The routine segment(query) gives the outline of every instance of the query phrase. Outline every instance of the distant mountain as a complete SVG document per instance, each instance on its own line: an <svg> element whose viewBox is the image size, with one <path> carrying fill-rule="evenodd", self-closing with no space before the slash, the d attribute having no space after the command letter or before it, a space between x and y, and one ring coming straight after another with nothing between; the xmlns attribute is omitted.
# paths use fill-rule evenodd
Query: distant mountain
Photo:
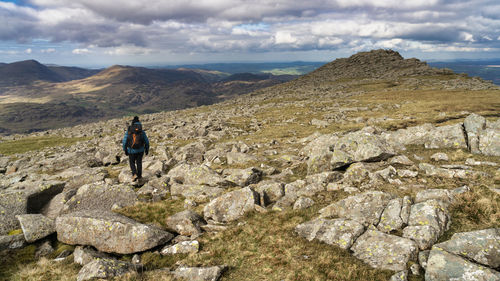
<svg viewBox="0 0 500 281"><path fill-rule="evenodd" d="M235 75L229 80L224 80L229 74L213 71L190 69L152 69L148 68L116 65L100 71L93 75L82 79L60 82L61 80L80 75L86 75L91 72L75 68L59 68L57 72L52 70L53 67L47 67L33 63L38 68L43 68L46 73L56 74L57 82L32 84L27 81L14 87L0 87L0 127L4 133L26 132L72 125L100 119L106 119L131 114L140 114L181 109L212 104L239 95L288 81L296 77L288 75L284 76L275 76L270 74L256 75L251 74ZM50 81L47 77L35 76L29 81Z"/></svg>
<svg viewBox="0 0 500 281"><path fill-rule="evenodd" d="M172 66L164 66L160 68L167 68L174 69L178 68L199 69L217 71L230 74L245 73L252 73L256 74L261 73L269 73L277 75L285 74L300 75L308 73L325 64L325 62L303 62L299 61L297 62L288 62L266 63L223 63L201 64L176 65Z"/></svg>
<svg viewBox="0 0 500 281"><path fill-rule="evenodd" d="M84 78L92 75L98 72L97 70L91 70L74 67L48 66L42 64L35 60L28 60L6 64L0 64L0 87L5 87L25 85L29 85L37 81L52 82L61 82Z"/></svg>
<svg viewBox="0 0 500 281"><path fill-rule="evenodd" d="M429 62L429 66L430 65L434 67L444 68L448 68L452 70L457 73L464 73L470 76L477 76L483 79L491 81L496 84L500 85L500 59L495 59L493 60L464 60L448 62Z"/></svg>

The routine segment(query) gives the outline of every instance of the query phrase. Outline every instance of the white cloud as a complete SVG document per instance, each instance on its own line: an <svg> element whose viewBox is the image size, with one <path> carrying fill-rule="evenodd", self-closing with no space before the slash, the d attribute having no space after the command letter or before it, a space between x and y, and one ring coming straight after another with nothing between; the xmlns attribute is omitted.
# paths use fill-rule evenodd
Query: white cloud
<svg viewBox="0 0 500 281"><path fill-rule="evenodd" d="M32 49L30 48L26 49L24 52L27 54L31 54L32 53Z"/></svg>
<svg viewBox="0 0 500 281"><path fill-rule="evenodd" d="M42 53L48 54L51 53L55 53L56 51L56 49L52 48L46 48L48 49L43 49L39 51Z"/></svg>
<svg viewBox="0 0 500 281"><path fill-rule="evenodd" d="M106 54L116 56L137 55L146 55L150 54L154 52L152 49L144 48L133 46L125 46L121 47L116 47L105 51Z"/></svg>
<svg viewBox="0 0 500 281"><path fill-rule="evenodd" d="M88 54L92 52L89 49L85 48L79 49L79 48L77 49L73 49L72 52L73 54L82 55Z"/></svg>

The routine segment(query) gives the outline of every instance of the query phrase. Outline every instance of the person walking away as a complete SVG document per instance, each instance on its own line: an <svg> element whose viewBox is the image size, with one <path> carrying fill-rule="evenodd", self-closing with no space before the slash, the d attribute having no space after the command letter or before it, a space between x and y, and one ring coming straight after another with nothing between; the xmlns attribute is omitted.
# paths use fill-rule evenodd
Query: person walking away
<svg viewBox="0 0 500 281"><path fill-rule="evenodd" d="M132 175L132 181L138 180L142 178L142 159L144 154L148 155L149 151L149 142L148 138L146 134L143 130L138 116L135 116L132 121L126 132L122 142L122 146L125 153L129 158L129 162Z"/></svg>

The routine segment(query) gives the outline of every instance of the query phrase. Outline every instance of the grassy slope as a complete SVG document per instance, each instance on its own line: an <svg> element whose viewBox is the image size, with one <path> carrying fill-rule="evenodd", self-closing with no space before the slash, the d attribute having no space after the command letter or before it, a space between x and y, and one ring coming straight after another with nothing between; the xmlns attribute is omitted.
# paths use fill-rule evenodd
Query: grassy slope
<svg viewBox="0 0 500 281"><path fill-rule="evenodd" d="M312 209L298 211L270 212L266 214L250 214L228 230L217 234L206 234L200 238L201 251L194 255L165 258L149 253L141 255L147 260L147 270L178 263L195 266L227 264L229 268L221 280L387 280L391 272L372 269L343 250L317 242L309 242L297 236L293 230L296 225L314 217L319 209L332 202L347 197L343 192L325 192L313 198L317 203ZM377 83L355 86L364 89L366 93L347 98L330 99L291 97L258 101L262 108L252 116L263 123L260 130L233 138L226 138L220 141L242 140L249 144L256 143L266 143L276 139L280 144L280 155L301 146L286 143L291 138L301 138L318 131L323 133L350 130L361 128L368 119L389 116L392 120L377 122L377 126L388 129L400 128L424 123L449 124L457 122L468 114L462 111L474 112L488 116L498 116L499 100L499 90L476 91L414 90L394 89L393 84ZM486 188L500 184L493 178L481 178L470 180L442 179L420 175L418 180L425 180L427 188L454 188L467 184L473 191L460 197L452 207L452 225L440 240L448 239L453 233L500 226L500 197ZM119 211L142 222L163 225L166 217L182 209L182 198L158 203L144 203ZM29 274L22 270L8 275L14 280L54 280L50 272L61 271L60 276L76 274L75 266L63 263L36 264L28 259L16 264L26 264L33 274ZM363 118L365 122L334 123L321 130L308 124L312 118L322 119L329 109L338 105L345 107L369 107L369 110L345 112L345 118ZM500 163L500 158L472 155L466 151L453 149L427 150L420 147L410 147L405 154L412 159L415 153L428 161L430 156L437 151L444 151L451 157L450 163L462 164L465 159L471 157L477 160ZM229 123L236 128L249 129L249 117L234 117ZM389 184L379 188L400 195L415 195L415 190L402 190ZM232 104L223 104L210 107L204 107L198 110L209 110L214 107L220 110L231 108ZM115 280L140 280L138 276L126 276ZM496 168L482 167L483 171L495 175ZM185 116L196 114L198 108L184 111ZM149 273L148 278L160 279L161 273ZM298 170L295 178L303 178L306 172ZM274 156L268 156L259 151L272 164ZM422 277L411 276L410 280L423 280ZM288 123L281 122L289 119L294 120ZM196 211L201 211L203 206L199 206Z"/></svg>

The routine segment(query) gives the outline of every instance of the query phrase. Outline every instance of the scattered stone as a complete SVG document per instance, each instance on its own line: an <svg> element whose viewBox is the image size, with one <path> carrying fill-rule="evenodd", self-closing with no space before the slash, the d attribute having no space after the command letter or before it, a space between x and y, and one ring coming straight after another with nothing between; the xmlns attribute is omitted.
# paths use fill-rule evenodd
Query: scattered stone
<svg viewBox="0 0 500 281"><path fill-rule="evenodd" d="M354 253L354 256L362 260L366 263L375 268L382 269L386 269L396 271L401 271L406 270L406 266L409 261L416 260L418 252L418 247L415 242L409 239L383 233L372 228L367 230L365 233L358 238L351 248Z"/></svg>
<svg viewBox="0 0 500 281"><path fill-rule="evenodd" d="M23 248L26 244L26 242L23 234L19 234L15 235L4 235L0 236L0 251L5 250L9 250Z"/></svg>
<svg viewBox="0 0 500 281"><path fill-rule="evenodd" d="M403 204L403 199L399 198L396 198L389 201L380 218L380 221L377 228L381 231L387 233L392 232L390 231L401 229L404 223L401 217L401 212Z"/></svg>
<svg viewBox="0 0 500 281"><path fill-rule="evenodd" d="M217 281L220 277L226 267L224 266L215 266L211 267L180 267L176 269L176 270L172 272L174 276L178 278L182 278L186 280L195 281Z"/></svg>
<svg viewBox="0 0 500 281"><path fill-rule="evenodd" d="M100 251L109 253L128 254L144 251L165 243L172 239L173 235L156 227L142 224L119 214L98 210L91 211L81 211L61 216L56 219L56 227L58 240L64 243L72 245L92 245Z"/></svg>
<svg viewBox="0 0 500 281"><path fill-rule="evenodd" d="M390 157L389 164L397 164L406 166L410 166L414 165L414 162L410 160L407 156L403 155L397 155L399 156L395 156L391 158Z"/></svg>
<svg viewBox="0 0 500 281"><path fill-rule="evenodd" d="M486 280L491 281L500 280L500 272L490 269L490 268L478 265L465 259L442 250L438 247L434 246L431 251L428 258L427 263L425 277L425 281L456 280Z"/></svg>
<svg viewBox="0 0 500 281"><path fill-rule="evenodd" d="M343 217L358 221L366 226L370 224L377 225L380 219L380 217L385 208L385 207L392 198L390 194L379 191L368 191L361 194L352 196L334 203L320 210L320 218L337 217Z"/></svg>
<svg viewBox="0 0 500 281"><path fill-rule="evenodd" d="M347 219L335 219L331 220L325 219L318 219L298 225L294 230L301 236L305 238L309 241L316 239L327 244L337 246L344 249L349 249L355 240L363 233L364 229L363 225L355 221Z"/></svg>
<svg viewBox="0 0 500 281"><path fill-rule="evenodd" d="M258 160L258 158L252 155L244 153L238 152L229 152L226 154L227 162L229 165L238 164L245 164L251 162L257 162Z"/></svg>
<svg viewBox="0 0 500 281"><path fill-rule="evenodd" d="M206 224L206 223L203 217L192 211L186 210L171 216L166 219L166 224L168 228L181 235L189 236L193 235L197 235L202 233L201 227Z"/></svg>
<svg viewBox="0 0 500 281"><path fill-rule="evenodd" d="M229 181L234 183L239 186L244 187L249 185L252 184L258 183L262 178L262 173L263 172L258 169L254 168L249 168L245 169L228 169L224 170L224 175L226 175L226 179Z"/></svg>
<svg viewBox="0 0 500 281"><path fill-rule="evenodd" d="M40 214L26 214L24 215L17 215L16 217L19 221L25 238L28 243L31 243L46 237L55 232L55 225L54 220L46 217Z"/></svg>
<svg viewBox="0 0 500 281"><path fill-rule="evenodd" d="M267 181L260 184L255 188L255 191L259 193L260 201L260 205L263 206L267 206L271 204L276 202L285 195L285 193L284 184L279 182L269 182Z"/></svg>
<svg viewBox="0 0 500 281"><path fill-rule="evenodd" d="M418 257L418 261L421 267L425 270L426 270L427 262L430 252L430 250L423 250L425 251L420 251Z"/></svg>
<svg viewBox="0 0 500 281"><path fill-rule="evenodd" d="M225 179L209 167L205 165L194 166L187 164L180 164L169 171L168 175L174 182L182 184L199 185L206 185L216 187L221 186L225 187L234 185L234 184Z"/></svg>
<svg viewBox="0 0 500 281"><path fill-rule="evenodd" d="M305 209L310 207L314 205L316 203L311 198L305 197L299 197L295 203L294 202L293 209L296 210Z"/></svg>
<svg viewBox="0 0 500 281"><path fill-rule="evenodd" d="M438 161L449 161L449 159L447 155L447 154L441 152L437 152L439 153L436 153L430 156L430 157L432 160L437 162Z"/></svg>
<svg viewBox="0 0 500 281"><path fill-rule="evenodd" d="M97 251L91 247L87 246L77 246L74 251L73 254L74 258L74 262L83 266L95 259L111 258L110 257L110 256L102 252Z"/></svg>
<svg viewBox="0 0 500 281"><path fill-rule="evenodd" d="M439 232L433 227L429 225L421 225L419 226L408 226L403 229L403 233L402 237L411 239L416 242L420 250L424 250L429 249L432 247L439 237Z"/></svg>
<svg viewBox="0 0 500 281"><path fill-rule="evenodd" d="M95 259L88 263L82 267L78 274L77 281L91 280L97 278L107 279L126 274L126 273L135 272L135 266L130 263L116 260L112 259Z"/></svg>
<svg viewBox="0 0 500 281"><path fill-rule="evenodd" d="M216 198L220 196L225 192L224 188L208 186L206 185L201 185L179 184L175 183L170 186L170 192L172 196L182 196L196 203L204 203Z"/></svg>
<svg viewBox="0 0 500 281"><path fill-rule="evenodd" d="M183 254L196 253L199 251L199 242L197 241L184 241L177 244L171 246L167 246L162 249L160 253L163 255Z"/></svg>
<svg viewBox="0 0 500 281"><path fill-rule="evenodd" d="M498 166L498 164L494 162L482 161L477 161L472 158L467 158L465 162L466 165L475 166L482 166L480 165L486 166L490 166L494 167Z"/></svg>
<svg viewBox="0 0 500 281"><path fill-rule="evenodd" d="M259 204L259 194L248 187L239 190L233 191L225 194L213 200L206 205L204 209L204 215L205 219L212 219L218 222L228 222L236 220L248 212L254 210L254 204Z"/></svg>
<svg viewBox="0 0 500 281"><path fill-rule="evenodd" d="M430 226L437 230L440 237L448 228L450 220L448 212L445 208L444 204L439 201L433 199L423 202L414 204L411 208L410 215L408 223L411 226Z"/></svg>
<svg viewBox="0 0 500 281"><path fill-rule="evenodd" d="M399 177L404 178L416 178L418 175L418 171L406 170L398 170L397 173Z"/></svg>

